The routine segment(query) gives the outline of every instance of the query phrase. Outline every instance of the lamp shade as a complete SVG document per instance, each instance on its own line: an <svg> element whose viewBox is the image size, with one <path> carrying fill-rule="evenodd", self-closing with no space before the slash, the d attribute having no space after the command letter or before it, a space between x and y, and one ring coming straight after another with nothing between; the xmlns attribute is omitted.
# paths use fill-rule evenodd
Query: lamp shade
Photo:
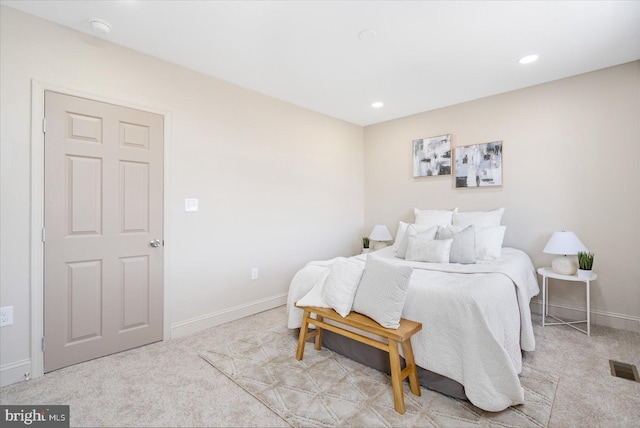
<svg viewBox="0 0 640 428"><path fill-rule="evenodd" d="M559 232L554 232L544 249L543 252L548 254L567 255L575 255L579 252L586 252L587 249L577 236L572 231L563 231Z"/></svg>
<svg viewBox="0 0 640 428"><path fill-rule="evenodd" d="M370 239L376 241L389 241L393 239L388 229L385 225L376 225L369 236Z"/></svg>

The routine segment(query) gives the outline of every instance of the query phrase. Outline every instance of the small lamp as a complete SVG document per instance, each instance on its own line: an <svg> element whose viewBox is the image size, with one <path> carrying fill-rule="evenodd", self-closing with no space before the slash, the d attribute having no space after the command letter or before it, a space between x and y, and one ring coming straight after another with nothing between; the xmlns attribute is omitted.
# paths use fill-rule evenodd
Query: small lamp
<svg viewBox="0 0 640 428"><path fill-rule="evenodd" d="M376 225L369 236L370 240L376 241L371 248L375 251L385 247L388 245L385 241L390 241L393 239L388 229L385 225Z"/></svg>
<svg viewBox="0 0 640 428"><path fill-rule="evenodd" d="M576 253L587 251L584 245L573 232L567 231L554 232L547 244L543 250L544 253L551 254L562 255L555 258L552 262L552 270L557 273L565 275L572 275L576 273L578 266Z"/></svg>

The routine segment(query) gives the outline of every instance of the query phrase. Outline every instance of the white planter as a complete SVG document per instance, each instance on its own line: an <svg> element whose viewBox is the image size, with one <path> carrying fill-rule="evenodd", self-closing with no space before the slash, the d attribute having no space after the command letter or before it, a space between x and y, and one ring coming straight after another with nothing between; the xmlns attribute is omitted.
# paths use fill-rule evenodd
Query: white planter
<svg viewBox="0 0 640 428"><path fill-rule="evenodd" d="M591 279L592 277L592 270L587 270L579 269L578 268L577 273L578 278L583 279Z"/></svg>
<svg viewBox="0 0 640 428"><path fill-rule="evenodd" d="M363 248L362 253L362 254L366 254L369 253L370 249L368 248Z"/></svg>

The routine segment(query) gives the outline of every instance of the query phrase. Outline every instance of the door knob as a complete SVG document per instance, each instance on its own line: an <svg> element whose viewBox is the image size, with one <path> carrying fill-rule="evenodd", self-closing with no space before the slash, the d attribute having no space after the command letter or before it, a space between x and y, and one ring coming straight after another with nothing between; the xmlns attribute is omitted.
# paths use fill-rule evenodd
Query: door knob
<svg viewBox="0 0 640 428"><path fill-rule="evenodd" d="M160 240L156 239L150 241L150 246L156 248L154 247L159 247L161 244Z"/></svg>

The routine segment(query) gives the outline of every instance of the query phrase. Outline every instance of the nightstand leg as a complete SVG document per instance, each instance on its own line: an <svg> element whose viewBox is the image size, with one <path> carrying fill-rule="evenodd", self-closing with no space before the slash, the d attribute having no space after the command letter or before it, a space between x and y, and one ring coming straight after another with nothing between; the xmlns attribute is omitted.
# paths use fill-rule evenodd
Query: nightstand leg
<svg viewBox="0 0 640 428"><path fill-rule="evenodd" d="M548 299L549 295L548 286L549 282L549 278L547 276L545 284L546 294L546 308L545 317L548 317L549 315L549 304Z"/></svg>
<svg viewBox="0 0 640 428"><path fill-rule="evenodd" d="M587 334L590 338L590 281L587 280L585 283L586 283L586 299L587 325Z"/></svg>
<svg viewBox="0 0 640 428"><path fill-rule="evenodd" d="M545 326L546 310L547 303L546 300L546 276L543 276L542 279L542 324L543 328Z"/></svg>

